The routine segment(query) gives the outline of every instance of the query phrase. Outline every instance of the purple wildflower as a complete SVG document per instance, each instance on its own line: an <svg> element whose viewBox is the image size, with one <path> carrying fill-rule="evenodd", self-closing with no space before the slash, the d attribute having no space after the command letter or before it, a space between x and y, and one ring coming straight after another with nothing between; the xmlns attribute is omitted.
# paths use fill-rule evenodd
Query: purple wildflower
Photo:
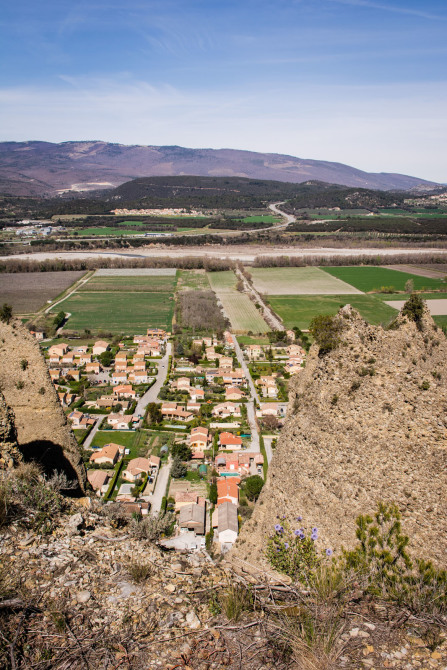
<svg viewBox="0 0 447 670"><path fill-rule="evenodd" d="M282 527L281 526L280 524L275 524L274 529L275 527L275 531L280 532Z"/></svg>
<svg viewBox="0 0 447 670"><path fill-rule="evenodd" d="M286 515L284 515L283 514L282 519L286 519Z"/></svg>
<svg viewBox="0 0 447 670"><path fill-rule="evenodd" d="M312 541L316 541L318 538L318 536L314 534L311 534L311 539Z"/></svg>
<svg viewBox="0 0 447 670"><path fill-rule="evenodd" d="M333 553L332 549L328 548L325 553L326 553L326 556L331 557Z"/></svg>
<svg viewBox="0 0 447 670"><path fill-rule="evenodd" d="M297 519L298 523L299 522L302 520L302 516L298 516Z"/></svg>
<svg viewBox="0 0 447 670"><path fill-rule="evenodd" d="M295 536L299 536L301 535L301 531L300 529L296 529L294 532Z"/></svg>
<svg viewBox="0 0 447 670"><path fill-rule="evenodd" d="M319 528L316 527L312 528L312 533L318 534L316 533L318 533L318 529Z"/></svg>
<svg viewBox="0 0 447 670"><path fill-rule="evenodd" d="M284 548L287 549L289 548L289 545L286 541L284 544Z"/></svg>
<svg viewBox="0 0 447 670"><path fill-rule="evenodd" d="M300 532L299 536L301 540L304 540L305 538L305 534L304 532Z"/></svg>

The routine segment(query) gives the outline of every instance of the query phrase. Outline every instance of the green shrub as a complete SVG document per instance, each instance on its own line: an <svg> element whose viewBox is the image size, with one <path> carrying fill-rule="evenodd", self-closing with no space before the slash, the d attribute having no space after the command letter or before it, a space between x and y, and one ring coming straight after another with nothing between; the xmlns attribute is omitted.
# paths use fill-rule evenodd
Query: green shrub
<svg viewBox="0 0 447 670"><path fill-rule="evenodd" d="M270 537L267 544L266 555L272 566L277 570L286 574L294 580L307 584L311 581L317 567L320 563L321 559L318 555L315 545L315 542L318 536L318 531L315 527L311 533L306 533L305 528L298 528L293 531L287 522L274 524L274 532Z"/></svg>
<svg viewBox="0 0 447 670"><path fill-rule="evenodd" d="M422 318L424 310L425 302L418 294L413 293L403 306L402 311L402 315L407 316L408 319L415 322L418 328L421 329L422 327Z"/></svg>
<svg viewBox="0 0 447 670"><path fill-rule="evenodd" d="M312 320L309 327L309 331L319 346L319 355L321 356L336 348L340 342L340 333L342 328L339 318L329 315L317 315Z"/></svg>

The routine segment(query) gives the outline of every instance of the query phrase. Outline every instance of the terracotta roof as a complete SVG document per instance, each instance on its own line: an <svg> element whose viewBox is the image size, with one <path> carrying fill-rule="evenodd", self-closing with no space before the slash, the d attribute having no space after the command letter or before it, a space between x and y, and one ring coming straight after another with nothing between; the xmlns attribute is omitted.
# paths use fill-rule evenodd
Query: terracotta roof
<svg viewBox="0 0 447 670"><path fill-rule="evenodd" d="M101 470L87 470L87 478L93 489L97 490L101 489L103 485L107 483L109 476L105 471Z"/></svg>
<svg viewBox="0 0 447 670"><path fill-rule="evenodd" d="M99 458L105 457L109 458L113 461L118 457L119 453L119 447L112 443L110 443L97 452L93 453L90 458L90 461L94 462Z"/></svg>
<svg viewBox="0 0 447 670"><path fill-rule="evenodd" d="M227 432L220 433L219 440L219 441L221 445L241 445L243 440L239 437Z"/></svg>

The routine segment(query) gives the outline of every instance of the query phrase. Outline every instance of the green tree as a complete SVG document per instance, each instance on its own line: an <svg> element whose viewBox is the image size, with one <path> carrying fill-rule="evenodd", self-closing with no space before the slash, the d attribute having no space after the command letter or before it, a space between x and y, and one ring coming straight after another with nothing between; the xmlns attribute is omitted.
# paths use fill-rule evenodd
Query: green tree
<svg viewBox="0 0 447 670"><path fill-rule="evenodd" d="M187 472L187 468L182 462L179 458L174 458L171 469L171 476L174 478L182 478L186 476Z"/></svg>
<svg viewBox="0 0 447 670"><path fill-rule="evenodd" d="M407 316L407 318L415 322L418 328L421 329L422 325L422 318L424 310L425 302L418 294L413 293L408 300L407 300L402 309L402 315Z"/></svg>
<svg viewBox="0 0 447 670"><path fill-rule="evenodd" d="M212 504L217 504L218 493L217 488L217 484L214 482L210 484L209 491L209 499Z"/></svg>
<svg viewBox="0 0 447 670"><path fill-rule="evenodd" d="M13 311L12 307L11 305L7 303L3 303L2 307L0 309L0 320L8 324L9 324L12 317Z"/></svg>
<svg viewBox="0 0 447 670"><path fill-rule="evenodd" d="M110 367L114 359L114 355L111 351L107 350L99 355L99 360L100 362L103 367Z"/></svg>
<svg viewBox="0 0 447 670"><path fill-rule="evenodd" d="M341 325L339 321L336 317L329 315L317 315L312 320L310 324L309 330L312 335L319 346L320 351L319 352L320 356L325 354L334 349L340 343L340 337Z"/></svg>
<svg viewBox="0 0 447 670"><path fill-rule="evenodd" d="M245 494L248 499L254 501L258 498L262 489L264 484L264 480L258 475L253 475L244 480L242 487Z"/></svg>
<svg viewBox="0 0 447 670"><path fill-rule="evenodd" d="M187 461L191 459L192 455L192 451L190 447L188 447L184 442L179 444L175 445L171 448L171 452L173 456L173 458L177 458L183 461Z"/></svg>
<svg viewBox="0 0 447 670"><path fill-rule="evenodd" d="M148 404L147 409L147 422L150 424L159 424L162 422L163 418L160 407L157 403L152 402Z"/></svg>
<svg viewBox="0 0 447 670"><path fill-rule="evenodd" d="M66 317L66 316L64 311L60 311L53 319L53 323L57 330L61 325L62 325Z"/></svg>

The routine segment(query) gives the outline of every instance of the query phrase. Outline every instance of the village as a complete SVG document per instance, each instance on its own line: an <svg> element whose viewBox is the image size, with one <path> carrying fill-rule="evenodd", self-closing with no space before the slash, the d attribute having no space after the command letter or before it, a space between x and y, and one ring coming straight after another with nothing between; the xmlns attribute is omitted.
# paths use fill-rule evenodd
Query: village
<svg viewBox="0 0 447 670"><path fill-rule="evenodd" d="M305 361L305 351L295 340L295 331L286 331L286 338L269 344L239 343L236 335L228 331L198 336L169 333L162 329L148 327L144 335L85 342L81 340L55 341L48 346L42 343L51 379L80 446L91 490L106 504L119 502L126 514L135 518L172 512L175 519L170 536L163 539L164 546L180 550L193 551L205 548L224 553L231 548L244 521L249 518L263 485L279 432L287 412L288 398L287 389L290 376L300 372Z"/></svg>

